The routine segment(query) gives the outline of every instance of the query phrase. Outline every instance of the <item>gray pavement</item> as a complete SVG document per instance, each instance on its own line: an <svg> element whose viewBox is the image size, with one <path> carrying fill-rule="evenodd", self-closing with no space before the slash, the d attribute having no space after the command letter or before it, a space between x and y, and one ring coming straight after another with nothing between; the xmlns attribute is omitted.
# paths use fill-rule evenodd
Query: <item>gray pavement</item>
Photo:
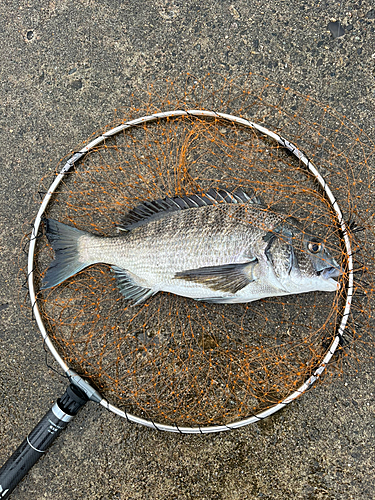
<svg viewBox="0 0 375 500"><path fill-rule="evenodd" d="M188 71L201 77L211 70L233 77L253 70L329 104L348 116L374 138L375 73L375 14L371 0L336 2L332 1L300 0L266 2L255 0L190 1L52 0L48 2L11 0L0 3L0 123L2 140L0 186L0 247L1 251L0 298L0 459L1 464L65 388L65 381L47 367L41 337L30 316L20 314L18 274L21 236L36 213L38 184L42 176L92 133L113 119L115 108L128 105L131 89ZM375 497L374 365L345 363L343 376L328 385L320 385L282 412L257 425L220 435L198 437L166 434L131 425L90 402L15 491L12 498L61 500L160 499L235 500L240 499L369 500ZM346 34L334 39L327 24L340 19Z"/></svg>

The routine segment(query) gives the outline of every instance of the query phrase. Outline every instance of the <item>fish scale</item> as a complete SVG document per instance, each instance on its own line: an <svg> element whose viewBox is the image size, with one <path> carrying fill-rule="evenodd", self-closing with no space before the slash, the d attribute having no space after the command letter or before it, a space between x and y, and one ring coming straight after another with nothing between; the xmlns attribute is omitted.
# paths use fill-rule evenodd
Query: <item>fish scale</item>
<svg viewBox="0 0 375 500"><path fill-rule="evenodd" d="M132 254L132 265L137 266L141 265L138 254L143 253L149 263L147 267L151 268L156 267L172 277L176 272L194 267L225 264L232 262L243 262L243 255L253 258L251 249L260 239L260 235L265 232L258 229L242 217L237 219L238 208L229 206L210 206L199 209L192 209L173 214L169 217L138 228L124 237L123 243ZM247 209L247 213L250 219L256 214ZM268 226L269 230L273 226ZM128 259L127 255L124 260Z"/></svg>

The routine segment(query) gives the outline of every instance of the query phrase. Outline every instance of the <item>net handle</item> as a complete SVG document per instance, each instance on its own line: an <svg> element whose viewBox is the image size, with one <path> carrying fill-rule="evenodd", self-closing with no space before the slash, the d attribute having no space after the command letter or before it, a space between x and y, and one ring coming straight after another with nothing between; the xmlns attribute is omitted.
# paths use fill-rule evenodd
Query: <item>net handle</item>
<svg viewBox="0 0 375 500"><path fill-rule="evenodd" d="M224 113L212 111L191 109L161 112L131 120L111 129L93 140L80 150L72 155L64 165L44 197L36 217L30 238L28 258L28 282L30 297L35 318L44 340L52 355L69 378L74 382L75 372L68 367L55 348L45 328L38 306L34 284L34 255L37 237L42 217L56 189L64 177L83 156L95 147L114 135L133 127L157 120L180 117L217 118L249 128L253 129L275 140L278 144L292 153L306 168L320 185L324 191L336 215L346 249L348 261L348 276L346 301L343 315L335 336L330 345L320 365L308 379L293 393L276 405L260 413L238 421L224 425L201 427L180 427L176 425L161 424L135 416L116 407L103 398L86 382L80 388L87 391L87 396L99 403L104 407L129 421L159 430L180 433L202 434L227 431L257 422L277 412L296 399L312 386L321 375L334 354L341 341L346 325L350 311L353 289L354 276L351 246L346 224L337 201L326 181L315 166L301 150L280 135L258 124L243 118ZM95 392L95 399L91 396Z"/></svg>

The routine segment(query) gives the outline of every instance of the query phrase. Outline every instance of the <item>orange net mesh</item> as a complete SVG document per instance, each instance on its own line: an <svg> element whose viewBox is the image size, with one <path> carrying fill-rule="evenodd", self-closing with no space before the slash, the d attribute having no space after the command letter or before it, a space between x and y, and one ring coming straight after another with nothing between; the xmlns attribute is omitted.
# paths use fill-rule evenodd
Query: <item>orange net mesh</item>
<svg viewBox="0 0 375 500"><path fill-rule="evenodd" d="M255 414L280 402L303 383L320 364L335 334L343 312L346 274L340 277L342 285L337 293L318 292L265 299L245 304L210 304L160 292L140 306L131 306L120 294L108 265L94 265L53 289L39 292L38 300L50 336L66 363L89 380L111 402L121 408L151 420L180 425L224 424ZM46 216L98 235L113 236L125 213L143 201L184 194L203 193L210 188L241 188L245 191L254 190L263 200L268 209L296 217L310 233L322 237L341 266L346 270L347 258L335 215L323 192L301 163L273 140L247 128L219 119L181 117L160 120L121 132L89 152L64 179L47 210ZM367 356L373 356L371 296L373 291L372 273L374 262L371 252L373 215L372 180L369 165L374 160L374 145L365 133L344 117L310 98L256 75L232 82L215 75L199 80L188 76L181 82L165 82L160 90L150 87L147 92L137 92L131 109L117 113L117 123L156 112L179 109L203 109L223 112L246 118L277 132L305 152L328 182L349 224L356 269L355 296L345 338L352 350L366 346ZM53 256L44 236L39 242L36 263L37 287ZM52 181L43 179L41 190L47 190Z"/></svg>

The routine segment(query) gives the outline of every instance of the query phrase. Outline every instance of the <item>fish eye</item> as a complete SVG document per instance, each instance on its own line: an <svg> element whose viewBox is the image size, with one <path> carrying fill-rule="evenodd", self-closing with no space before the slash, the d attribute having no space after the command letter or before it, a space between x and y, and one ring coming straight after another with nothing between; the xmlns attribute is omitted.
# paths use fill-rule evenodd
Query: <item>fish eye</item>
<svg viewBox="0 0 375 500"><path fill-rule="evenodd" d="M321 243L314 241L310 241L308 244L308 249L311 253L315 254L319 252L321 252L320 251L322 247L322 243Z"/></svg>

